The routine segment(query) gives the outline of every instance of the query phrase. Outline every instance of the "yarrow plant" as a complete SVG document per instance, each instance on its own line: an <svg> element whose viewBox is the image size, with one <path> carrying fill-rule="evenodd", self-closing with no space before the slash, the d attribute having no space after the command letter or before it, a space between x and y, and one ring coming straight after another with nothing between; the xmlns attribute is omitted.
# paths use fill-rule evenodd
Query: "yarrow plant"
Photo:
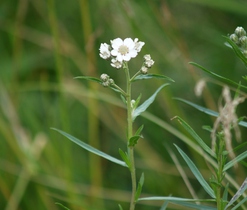
<svg viewBox="0 0 247 210"><path fill-rule="evenodd" d="M181 148L175 145L176 148L204 190L210 197L211 199L183 198L167 196L161 197L152 197L140 198L144 181L144 176L143 172L137 183L134 150L140 138L143 138L142 134L144 125L141 125L135 132L133 126L135 119L143 113L152 104L160 90L171 83L165 83L161 86L147 99L141 105L141 92L137 98L132 98L132 82L150 79L154 78L166 80L173 83L173 80L163 75L154 74L150 74L149 70L155 63L149 54L143 55L143 62L140 66L140 69L135 71L129 69L129 62L139 54L145 43L136 39L127 38L125 39L117 38L110 41L110 44L102 43L99 49L99 56L104 59L110 61L111 67L124 71L126 83L125 87L119 87L109 75L104 73L98 78L87 76L76 77L78 78L100 83L103 87L107 87L120 94L122 100L126 107L126 125L127 129L126 140L126 149L119 148L119 153L122 160L116 158L99 150L60 130L54 129L72 141L88 151L124 167L128 168L131 178L132 191L130 201L129 209L134 210L137 202L148 200L158 200L165 201L160 210L166 210L169 203L200 210L234 210L243 205L247 198L240 199L247 187L247 177L229 202L228 200L228 184L224 183L228 181L236 186L236 182L232 181L226 171L247 157L247 150L236 157L233 151L237 149L232 147L233 136L230 132L235 131L236 140L240 140L241 135L238 126L241 125L247 127L247 122L242 121L243 118L237 118L236 109L239 104L244 102L245 97L240 95L240 88L247 89L247 87L216 74L195 63L190 63L208 73L215 78L226 83L223 87L222 97L220 101L219 109L219 113L200 106L182 99L175 98L192 106L197 109L217 118L212 128L208 126L204 128L211 132L211 147L207 145L191 127L181 118L177 116L175 117L180 123L190 134L200 147L200 151L213 169L211 178L208 183L204 178L197 167ZM237 55L247 67L246 50L246 32L242 27L238 27L232 35L225 37L227 46L231 47ZM206 85L206 80L200 80L196 93L197 97L201 94ZM230 89L227 85L233 85L236 90L236 95L232 100ZM200 202L208 202L215 203L216 207L201 204ZM238 199L239 203L232 207ZM118 209L123 210L120 204ZM198 151L198 146L193 148ZM247 80L247 76L242 77Z"/></svg>
<svg viewBox="0 0 247 210"><path fill-rule="evenodd" d="M123 161L117 159L84 143L72 136L62 131L55 129L62 134L85 149L111 161L128 168L130 172L132 184L132 195L130 201L130 210L134 210L137 202L141 193L144 180L144 174L141 175L138 184L136 180L136 173L134 155L134 149L138 141L142 137L141 133L144 127L142 124L134 133L133 128L133 121L140 115L151 105L159 91L170 83L165 83L155 91L156 92L140 105L139 104L141 100L141 92L137 99L132 99L132 82L154 78L167 80L173 83L173 80L163 75L153 74L148 73L149 69L155 64L149 53L143 56L143 62L139 70L135 71L130 71L128 63L139 54L145 43L135 38L134 40L130 38L125 38L123 41L121 38L117 38L110 41L110 44L104 43L100 44L99 53L100 57L106 60L109 60L112 67L118 69L123 69L125 74L126 84L125 88L119 87L109 75L104 73L98 78L86 76L78 77L79 78L97 82L103 86L108 87L120 94L123 101L126 106L127 114L126 121L127 125L126 148L126 152L119 148L119 153ZM122 209L122 208L119 204L119 208Z"/></svg>

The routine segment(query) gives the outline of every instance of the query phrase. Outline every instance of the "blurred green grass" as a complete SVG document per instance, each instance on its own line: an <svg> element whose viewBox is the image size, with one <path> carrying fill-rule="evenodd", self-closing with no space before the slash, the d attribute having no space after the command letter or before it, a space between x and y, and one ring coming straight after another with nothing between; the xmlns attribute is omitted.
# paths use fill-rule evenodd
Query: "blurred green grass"
<svg viewBox="0 0 247 210"><path fill-rule="evenodd" d="M123 85L123 72L111 68L109 63L99 57L98 52L100 44L118 37L137 37L146 44L140 54L150 53L155 62L152 72L168 76L177 81L159 94L156 101L147 111L167 122L180 131L180 127L170 119L176 115L182 116L210 145L209 135L200 128L205 124L212 124L212 119L172 99L173 96L181 97L216 110L220 89L212 84L202 98L196 98L193 91L195 83L206 75L188 64L189 61L194 61L217 73L237 81L245 74L243 65L234 55L232 51L225 47L222 35L230 34L240 25L246 28L246 2L233 0L221 1L201 0L167 1L157 0L129 1L125 0L117 1L104 0L98 1L74 1L2 0L0 10L0 47L1 51L0 64L0 183L0 209L12 210L19 209L61 209L55 202L60 202L72 209L116 209L118 203L128 206L130 187L130 178L127 170L92 155L50 130L50 127L56 127L69 133L118 158L118 147L125 148L125 110L121 108L121 102L119 96L109 90L87 82L72 79L78 75L99 76L103 73L109 74L118 84ZM208 179L209 173L204 160L171 133L150 121L148 117L137 119L137 125L145 124L144 137L137 146L137 173L145 172L146 178L143 193L162 196L171 194L175 196L190 197L188 191L163 143L173 149L173 142L185 148L199 166ZM136 95L141 90L145 99L163 82L155 80L136 84ZM205 196L189 171L185 169L197 192L197 196ZM134 71L140 67L142 60L142 55L130 63L130 68ZM158 203L142 203L140 209L158 209ZM240 168L234 176L236 180L242 180L246 173L246 169ZM246 108L242 106L240 111L246 114Z"/></svg>

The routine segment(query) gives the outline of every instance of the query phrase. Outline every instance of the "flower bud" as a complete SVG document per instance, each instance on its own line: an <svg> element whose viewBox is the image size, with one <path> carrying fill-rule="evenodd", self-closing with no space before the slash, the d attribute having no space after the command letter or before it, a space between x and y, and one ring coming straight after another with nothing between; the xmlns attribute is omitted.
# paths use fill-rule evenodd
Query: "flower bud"
<svg viewBox="0 0 247 210"><path fill-rule="evenodd" d="M154 62L151 58L150 60L146 60L145 62L145 66L149 68L151 68L154 63Z"/></svg>
<svg viewBox="0 0 247 210"><path fill-rule="evenodd" d="M230 38L235 44L239 44L239 39L237 35L236 34L232 34L231 33Z"/></svg>
<svg viewBox="0 0 247 210"><path fill-rule="evenodd" d="M148 70L149 69L145 66L142 66L141 71L142 74L147 74Z"/></svg>
<svg viewBox="0 0 247 210"><path fill-rule="evenodd" d="M100 79L104 82L108 81L110 77L106 74L102 74L100 77Z"/></svg>
<svg viewBox="0 0 247 210"><path fill-rule="evenodd" d="M239 42L240 46L241 47L245 49L247 46L247 37L245 36L243 36L239 38Z"/></svg>
<svg viewBox="0 0 247 210"><path fill-rule="evenodd" d="M238 27L235 29L235 33L239 38L246 35L246 32L243 27Z"/></svg>
<svg viewBox="0 0 247 210"><path fill-rule="evenodd" d="M151 60L151 56L149 54L145 54L147 55L144 55L144 60L146 61L147 60Z"/></svg>

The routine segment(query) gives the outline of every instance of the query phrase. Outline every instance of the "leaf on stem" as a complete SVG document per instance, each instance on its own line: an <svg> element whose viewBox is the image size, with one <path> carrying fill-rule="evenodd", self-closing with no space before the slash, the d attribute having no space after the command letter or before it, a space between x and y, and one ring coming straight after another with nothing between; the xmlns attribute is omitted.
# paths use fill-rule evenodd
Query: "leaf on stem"
<svg viewBox="0 0 247 210"><path fill-rule="evenodd" d="M184 99L179 98L175 97L176 98L172 98L174 99L185 103L197 109L198 110L211 116L218 117L219 115L219 113L209 109L196 104L191 102ZM240 118L239 123L238 123L240 126L247 127L247 123L246 121L242 121L243 118Z"/></svg>
<svg viewBox="0 0 247 210"><path fill-rule="evenodd" d="M164 84L156 90L156 92L142 104L133 111L132 116L132 120L134 121L137 116L138 116L145 111L146 111L146 110L153 102L157 95L160 90L166 86L170 85L171 84L168 83Z"/></svg>
<svg viewBox="0 0 247 210"><path fill-rule="evenodd" d="M205 180L200 172L190 158L176 145L174 146L176 147L178 151L186 162L190 169L206 192L213 198L216 198L213 190Z"/></svg>
<svg viewBox="0 0 247 210"><path fill-rule="evenodd" d="M144 183L144 174L143 172L138 183L138 185L135 195L135 202L137 202L140 196L142 189L142 187Z"/></svg>
<svg viewBox="0 0 247 210"><path fill-rule="evenodd" d="M246 158L247 156L247 151L246 151L242 153L232 160L227 163L224 167L223 170L224 172L233 166L237 163Z"/></svg>
<svg viewBox="0 0 247 210"><path fill-rule="evenodd" d="M167 201L165 201L161 207L160 210L166 210L168 206L169 202Z"/></svg>
<svg viewBox="0 0 247 210"><path fill-rule="evenodd" d="M232 198L225 208L224 210L225 210L235 202L244 192L247 188L247 178L246 178L241 186L234 196Z"/></svg>
<svg viewBox="0 0 247 210"><path fill-rule="evenodd" d="M88 151L104 158L110 161L125 167L127 167L126 163L105 153L87 144L83 142L71 135L65 132L55 128L50 128L58 132L69 139L70 140L81 147Z"/></svg>
<svg viewBox="0 0 247 210"><path fill-rule="evenodd" d="M135 135L131 137L128 142L128 146L131 147L135 146L138 142L139 139L143 137L140 135Z"/></svg>
<svg viewBox="0 0 247 210"><path fill-rule="evenodd" d="M211 71L210 71L196 63L192 62L188 62L191 64L197 67L206 72L218 80L223 82L229 84L236 86L240 86L242 88L247 89L247 87L242 85L239 85L239 83L237 83L229 79L219 75Z"/></svg>
<svg viewBox="0 0 247 210"><path fill-rule="evenodd" d="M54 204L58 205L67 210L71 210L60 203L57 202Z"/></svg>
<svg viewBox="0 0 247 210"><path fill-rule="evenodd" d="M123 210L122 206L119 204L118 203L119 209L119 210Z"/></svg>
<svg viewBox="0 0 247 210"><path fill-rule="evenodd" d="M87 76L78 76L74 78L77 79L83 79L96 82L100 84L102 84L102 81L98 78Z"/></svg>
<svg viewBox="0 0 247 210"><path fill-rule="evenodd" d="M122 151L119 147L119 153L123 160L126 164L128 167L129 169L130 167L130 161L127 153Z"/></svg>
<svg viewBox="0 0 247 210"><path fill-rule="evenodd" d="M166 76L157 74L141 74L137 76L132 81L132 82L139 81L137 80L150 79L154 78L157 79L165 79L171 82L175 82L174 80Z"/></svg>
<svg viewBox="0 0 247 210"><path fill-rule="evenodd" d="M215 207L207 206L199 204L193 203L189 203L192 202L215 202L215 200L213 199L193 199L183 198L167 196L168 197L163 196L165 197L159 196L155 196L157 197L151 197L139 198L138 201L165 201L176 204L183 206L185 206L189 207L193 209L202 210L218 210Z"/></svg>
<svg viewBox="0 0 247 210"><path fill-rule="evenodd" d="M204 151L205 151L213 157L217 157L216 156L212 149L204 143L204 142L192 128L181 118L177 116L174 118L178 119L178 120L183 127L187 130L198 143Z"/></svg>

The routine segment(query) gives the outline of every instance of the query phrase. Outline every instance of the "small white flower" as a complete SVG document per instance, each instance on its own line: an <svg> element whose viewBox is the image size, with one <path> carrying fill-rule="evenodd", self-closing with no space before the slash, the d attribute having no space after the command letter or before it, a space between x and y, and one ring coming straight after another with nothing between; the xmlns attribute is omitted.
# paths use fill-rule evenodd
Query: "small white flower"
<svg viewBox="0 0 247 210"><path fill-rule="evenodd" d="M121 62L116 59L113 59L112 58L111 63L112 61L111 66L113 66L113 67L118 69L122 67L122 62Z"/></svg>
<svg viewBox="0 0 247 210"><path fill-rule="evenodd" d="M100 51L100 57L102 57L104 59L108 59L111 55L110 50L110 46L108 44L104 43L102 44L101 44L99 49Z"/></svg>
<svg viewBox="0 0 247 210"><path fill-rule="evenodd" d="M137 55L137 50L135 46L136 46L135 42L130 38L127 38L123 40L119 38L117 38L111 41L112 48L111 53L111 55L116 57L116 61L117 60L120 62L124 61L128 61L132 58L136 57Z"/></svg>
<svg viewBox="0 0 247 210"><path fill-rule="evenodd" d="M145 43L140 41L138 43L138 38L135 38L134 41L135 45L135 49L136 49L138 53L139 51L140 53L141 49Z"/></svg>

